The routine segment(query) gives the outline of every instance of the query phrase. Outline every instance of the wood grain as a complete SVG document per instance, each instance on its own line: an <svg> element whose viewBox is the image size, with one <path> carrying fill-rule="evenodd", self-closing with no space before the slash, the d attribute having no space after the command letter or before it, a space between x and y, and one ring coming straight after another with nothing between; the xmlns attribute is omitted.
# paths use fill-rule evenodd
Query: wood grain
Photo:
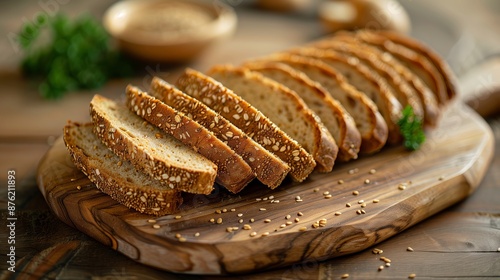
<svg viewBox="0 0 500 280"><path fill-rule="evenodd" d="M399 147L388 148L376 155L337 167L334 172L327 174L313 174L307 181L300 184L286 183L277 190L271 191L255 182L237 197L219 189L209 196L186 196L185 202L178 214L157 218L155 223L161 226L156 230L148 220L152 218L125 208L98 191L73 165L61 140L46 154L38 169L38 185L50 207L61 220L139 262L165 270L186 273L223 274L263 270L309 260L320 260L358 252L384 240L463 199L472 193L482 179L492 157L493 139L490 129L477 115L458 103L448 111L437 130L428 133L427 143L418 152L408 152ZM327 219L326 226L314 229L310 226L322 218ZM255 199L272 196L280 203L271 203L271 199L259 201ZM222 224L210 223L210 218L222 218ZM281 228L287 221L293 221L296 217L301 220ZM333 198L324 199L324 191L329 191ZM239 227L237 231L227 232L226 227ZM366 208L361 208L358 200L366 201ZM406 190L399 190L398 184L406 184ZM251 225L251 230L242 229L243 224ZM179 233L186 242L181 241L175 235ZM356 214L358 210L365 210L367 214ZM360 191L358 196L352 194L353 190ZM217 209L228 212L216 214ZM250 232L257 232L255 237L250 236ZM380 203L373 203L373 199L379 199ZM307 227L306 231L298 231L302 227ZM167 260L160 256L171 255ZM301 197L301 202L296 201L297 196ZM334 214L338 211L343 213L338 216ZM267 231L269 236L260 236ZM299 211L305 215L296 216ZM290 220L284 218L290 214ZM376 173L370 174L372 168Z"/></svg>

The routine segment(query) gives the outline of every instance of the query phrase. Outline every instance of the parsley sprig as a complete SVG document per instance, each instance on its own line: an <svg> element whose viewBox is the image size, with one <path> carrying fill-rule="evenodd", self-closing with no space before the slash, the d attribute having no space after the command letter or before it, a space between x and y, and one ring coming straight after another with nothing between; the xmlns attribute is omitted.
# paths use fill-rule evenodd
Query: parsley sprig
<svg viewBox="0 0 500 280"><path fill-rule="evenodd" d="M406 106L403 110L401 119L397 122L401 133L404 139L403 146L410 150L417 150L424 143L426 138L424 133L422 120L414 114L413 108L410 106Z"/></svg>
<svg viewBox="0 0 500 280"><path fill-rule="evenodd" d="M18 36L18 41L25 54L21 66L23 73L30 77L39 77L43 80L39 86L40 95L48 99L55 99L60 98L69 91L80 89L93 89L101 87L109 78L129 76L133 71L131 64L116 51L110 47L109 36L101 25L91 16L84 15L72 21L60 14L50 18L44 15L37 17L35 21L26 23L22 28ZM48 35L49 42L45 45L40 42L47 38L42 35ZM45 32L50 34L41 34Z"/></svg>

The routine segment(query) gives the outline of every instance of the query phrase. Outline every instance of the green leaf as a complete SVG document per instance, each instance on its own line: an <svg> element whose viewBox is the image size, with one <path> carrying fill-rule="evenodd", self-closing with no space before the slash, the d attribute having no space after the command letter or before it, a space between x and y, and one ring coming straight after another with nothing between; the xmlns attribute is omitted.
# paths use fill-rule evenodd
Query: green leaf
<svg viewBox="0 0 500 280"><path fill-rule="evenodd" d="M411 106L406 106L403 110L401 119L397 122L401 133L404 139L403 144L407 149L412 150L416 150L426 141L425 134L423 128L423 124L421 119L415 115Z"/></svg>

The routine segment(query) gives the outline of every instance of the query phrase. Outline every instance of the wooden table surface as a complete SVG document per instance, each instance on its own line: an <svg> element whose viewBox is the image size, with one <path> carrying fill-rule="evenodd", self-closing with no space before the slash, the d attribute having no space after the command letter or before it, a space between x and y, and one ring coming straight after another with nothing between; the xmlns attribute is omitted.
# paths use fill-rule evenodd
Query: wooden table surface
<svg viewBox="0 0 500 280"><path fill-rule="evenodd" d="M113 1L20 1L0 4L0 148L0 279L27 279L31 278L66 279L218 279L218 277L174 274L158 270L136 263L61 222L50 212L35 182L37 163L60 133L67 119L88 121L88 102L96 92L116 99L122 95L126 84L132 83L142 86L148 83L154 74L172 81L181 68L153 63L140 65L143 69L135 77L111 81L97 91L72 93L60 100L47 102L39 97L34 82L22 78L17 67L22 55L10 39L24 21L32 19L37 13L63 11L74 16L86 10L99 18ZM351 279L372 279L376 278L405 279L414 272L418 279L434 278L445 279L492 279L500 276L500 119L498 115L486 119L495 134L495 154L489 170L477 191L467 199L390 239L376 246L384 251L383 256L392 259L391 266L379 272L378 267L384 263L369 250L352 255L325 261L309 261L281 269L240 276L246 279L340 279L341 275L348 273ZM500 7L492 1L474 1L474 5L463 1L401 1L412 17L413 27L412 35L428 43L444 56L468 85L491 83L500 79L499 60L493 62L497 70L466 76L467 72L482 56L499 51L500 46L494 26L500 26ZM217 63L238 62L250 57L265 54L309 41L324 34L320 24L308 13L281 15L258 11L243 1L222 1L236 6L239 21L238 30L233 37L209 49L206 54L188 66L203 70ZM9 170L14 170L16 175L16 224L15 233L16 273L7 272L6 256L9 252L7 224L7 178ZM472 96L478 92L469 86L464 93ZM468 11L468 17L463 17L458 11ZM415 252L407 252L407 247L413 247Z"/></svg>

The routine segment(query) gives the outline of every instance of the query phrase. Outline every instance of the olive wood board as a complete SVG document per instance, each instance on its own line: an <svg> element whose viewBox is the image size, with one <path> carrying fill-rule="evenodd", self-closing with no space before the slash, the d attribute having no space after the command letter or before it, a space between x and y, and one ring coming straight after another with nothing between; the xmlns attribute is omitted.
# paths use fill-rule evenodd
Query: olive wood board
<svg viewBox="0 0 500 280"><path fill-rule="evenodd" d="M148 216L126 208L99 191L73 164L62 139L58 139L41 161L37 173L38 185L49 206L59 219L136 261L160 269L180 273L205 274L228 274L254 272L303 262L323 260L364 250L400 232L469 196L480 183L492 159L494 144L492 132L484 120L466 106L458 102L446 109L438 127L426 132L427 140L419 150L411 152L401 146L389 147L374 155L361 157L353 162L336 165L332 173L315 173L302 183L287 181L277 189L271 190L254 181L236 196L219 187L210 195L185 195L183 204L178 213L159 217ZM313 224L325 218L323 225L314 229ZM242 229L247 224L252 229ZM239 229L226 230L235 227Z"/></svg>

